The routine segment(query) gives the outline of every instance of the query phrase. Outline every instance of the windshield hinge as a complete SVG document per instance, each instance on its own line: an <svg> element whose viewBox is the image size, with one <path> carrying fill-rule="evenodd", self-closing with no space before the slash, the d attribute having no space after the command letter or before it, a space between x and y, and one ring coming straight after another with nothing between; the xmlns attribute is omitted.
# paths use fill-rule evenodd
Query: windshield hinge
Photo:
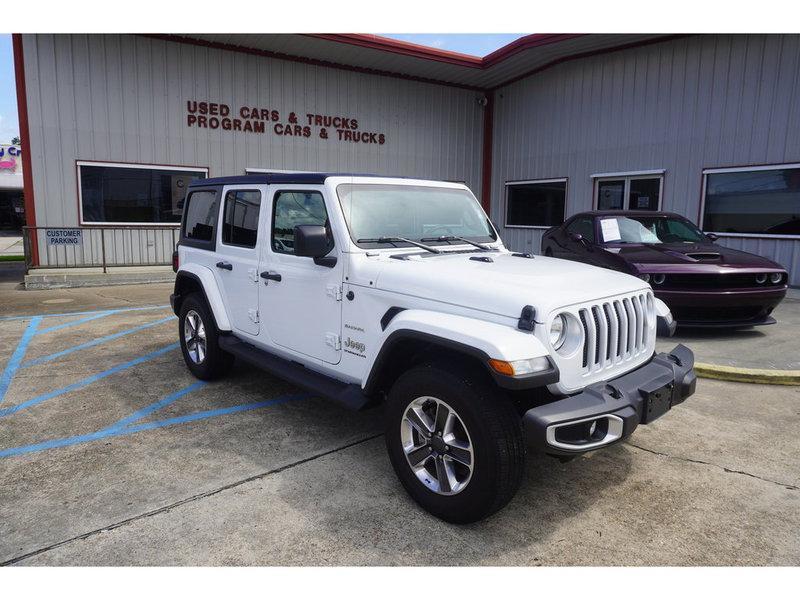
<svg viewBox="0 0 800 600"><path fill-rule="evenodd" d="M342 290L341 286L335 285L330 285L326 287L326 291L327 295L331 297L337 301L342 301Z"/></svg>

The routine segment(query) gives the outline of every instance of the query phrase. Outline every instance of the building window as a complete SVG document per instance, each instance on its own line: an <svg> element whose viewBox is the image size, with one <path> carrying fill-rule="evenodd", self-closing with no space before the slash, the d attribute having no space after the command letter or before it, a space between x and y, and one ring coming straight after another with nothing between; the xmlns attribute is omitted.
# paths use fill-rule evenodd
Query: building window
<svg viewBox="0 0 800 600"><path fill-rule="evenodd" d="M656 174L650 172L646 173L612 174L596 175L592 176L595 181L595 205L598 210L645 210L656 211L660 209L663 181L663 176L660 172Z"/></svg>
<svg viewBox="0 0 800 600"><path fill-rule="evenodd" d="M328 218L322 193L315 191L280 191L275 195L272 234L272 247L275 252L290 254L294 254L294 227L300 225L315 225L328 226Z"/></svg>
<svg viewBox="0 0 800 600"><path fill-rule="evenodd" d="M560 224L564 221L566 197L567 179L556 179L506 183L507 194L506 213L506 227L549 227Z"/></svg>
<svg viewBox="0 0 800 600"><path fill-rule="evenodd" d="M260 191L240 190L233 190L226 193L223 225L222 230L222 240L224 244L251 248L255 248L257 240L258 226L261 198Z"/></svg>
<svg viewBox="0 0 800 600"><path fill-rule="evenodd" d="M729 235L788 236L800 236L800 164L758 167L710 169L704 170L703 230Z"/></svg>
<svg viewBox="0 0 800 600"><path fill-rule="evenodd" d="M94 224L176 224L180 221L186 189L191 181L208 177L208 169L199 169L145 165L88 162L78 161L79 196L81 212L81 223Z"/></svg>
<svg viewBox="0 0 800 600"><path fill-rule="evenodd" d="M186 202L186 215L184 225L183 238L199 242L213 242L215 225L218 213L217 194L215 190L201 190L190 193Z"/></svg>

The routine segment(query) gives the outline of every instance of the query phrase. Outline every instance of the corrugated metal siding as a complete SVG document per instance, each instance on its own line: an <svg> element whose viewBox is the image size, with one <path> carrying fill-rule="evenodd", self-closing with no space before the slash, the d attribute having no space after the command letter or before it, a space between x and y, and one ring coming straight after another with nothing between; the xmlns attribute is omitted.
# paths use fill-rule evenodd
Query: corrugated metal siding
<svg viewBox="0 0 800 600"><path fill-rule="evenodd" d="M662 207L698 221L703 168L800 162L800 36L794 35L709 35L688 37L568 62L497 90L495 101L492 202L492 219L502 227L505 213L505 181L568 177L567 215L592 208L591 173L665 169ZM800 285L800 240L722 238L720 243L767 256L790 268L792 285ZM504 240L513 249L539 252L542 230L504 228Z"/></svg>
<svg viewBox="0 0 800 600"><path fill-rule="evenodd" d="M73 226L79 224L75 160L93 160L209 167L211 176L243 174L246 168L262 168L362 172L464 181L474 190L479 191L483 109L477 103L478 94L467 90L371 75L129 35L23 35L31 144L30 149L38 225ZM186 127L186 100L228 103L233 113L244 105L280 110L282 123L293 110L302 119L308 113L357 117L360 130L386 133L386 145L364 145L316 137L298 139L270 133L260 134Z"/></svg>

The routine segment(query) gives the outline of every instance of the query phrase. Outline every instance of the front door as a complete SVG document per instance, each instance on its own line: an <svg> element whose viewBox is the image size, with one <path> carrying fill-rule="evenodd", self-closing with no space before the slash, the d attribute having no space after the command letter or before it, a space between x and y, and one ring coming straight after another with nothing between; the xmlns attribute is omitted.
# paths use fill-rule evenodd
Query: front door
<svg viewBox="0 0 800 600"><path fill-rule="evenodd" d="M249 189L227 188L225 192L221 211L216 260L214 271L231 318L233 327L236 331L255 336L259 333L258 293L260 283L258 273L259 260L257 251L262 195L260 190ZM263 235L267 235L262 226Z"/></svg>
<svg viewBox="0 0 800 600"><path fill-rule="evenodd" d="M263 324L261 336L268 336L272 343L297 353L333 364L339 363L341 355L341 294L343 263L341 255L333 267L317 264L313 258L294 256L294 227L300 225L320 225L329 227L327 208L322 186L305 186L301 188L281 188L273 193L269 233L270 240L262 258L259 300ZM331 241L331 250L328 256L337 256L338 250Z"/></svg>

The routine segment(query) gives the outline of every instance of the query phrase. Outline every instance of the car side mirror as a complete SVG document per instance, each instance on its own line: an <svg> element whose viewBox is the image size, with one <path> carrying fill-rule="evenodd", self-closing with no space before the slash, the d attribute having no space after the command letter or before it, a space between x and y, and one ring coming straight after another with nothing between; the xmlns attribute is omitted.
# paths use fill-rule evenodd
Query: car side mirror
<svg viewBox="0 0 800 600"><path fill-rule="evenodd" d="M314 263L326 266L335 266L336 260L334 256L330 262L325 256L331 249L330 241L325 227L318 225L299 225L294 227L294 242L293 246L295 256L309 257L314 259Z"/></svg>
<svg viewBox="0 0 800 600"><path fill-rule="evenodd" d="M706 236L710 241L714 242L718 240L719 238L719 236L713 233L707 233Z"/></svg>
<svg viewBox="0 0 800 600"><path fill-rule="evenodd" d="M574 232L569 232L569 236L571 240L577 243L581 243L588 247L590 244L582 234Z"/></svg>

